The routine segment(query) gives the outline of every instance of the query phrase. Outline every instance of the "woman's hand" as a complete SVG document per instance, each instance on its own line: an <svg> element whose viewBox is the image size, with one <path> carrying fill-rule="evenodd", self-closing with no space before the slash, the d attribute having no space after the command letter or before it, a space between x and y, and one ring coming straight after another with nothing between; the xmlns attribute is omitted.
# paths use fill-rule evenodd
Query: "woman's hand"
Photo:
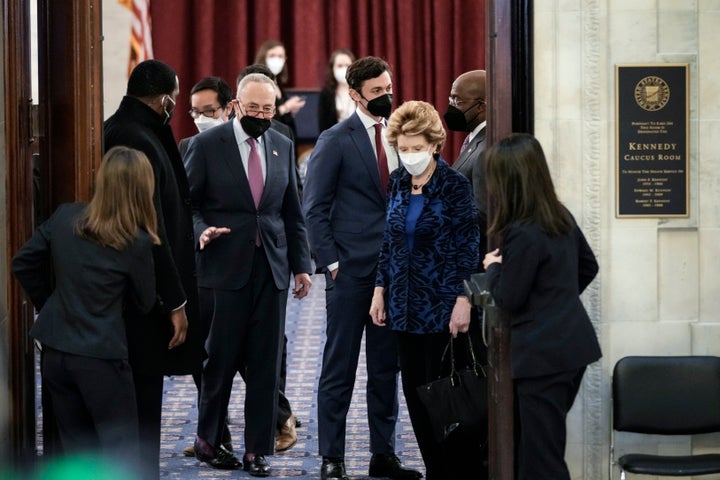
<svg viewBox="0 0 720 480"><path fill-rule="evenodd" d="M487 270L488 266L494 263L502 263L502 255L500 255L500 250L501 249L497 248L491 252L487 253L484 258L483 263L485 270Z"/></svg>
<svg viewBox="0 0 720 480"><path fill-rule="evenodd" d="M297 114L300 109L304 107L306 102L302 97L298 96L292 96L286 100L283 104L278 107L279 113L282 115L289 113L294 116Z"/></svg>
<svg viewBox="0 0 720 480"><path fill-rule="evenodd" d="M374 293L372 298L371 305L369 313L373 322L376 326L385 327L386 315L384 307L384 287L375 287Z"/></svg>
<svg viewBox="0 0 720 480"><path fill-rule="evenodd" d="M449 329L452 336L456 338L458 333L465 333L468 331L470 323L470 315L472 307L469 300L466 296L459 296L457 299L452 311L449 325Z"/></svg>

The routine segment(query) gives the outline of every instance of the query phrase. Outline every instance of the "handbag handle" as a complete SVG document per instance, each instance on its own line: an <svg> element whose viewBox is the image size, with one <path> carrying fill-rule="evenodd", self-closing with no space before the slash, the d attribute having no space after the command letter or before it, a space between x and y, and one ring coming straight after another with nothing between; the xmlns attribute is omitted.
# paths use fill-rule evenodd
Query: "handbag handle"
<svg viewBox="0 0 720 480"><path fill-rule="evenodd" d="M444 365L448 350L450 351L450 373L449 377L454 387L457 379L459 380L459 375L455 365L454 339L451 334L449 340L444 350L441 359L441 365ZM472 369L476 376L481 376L486 377L486 373L482 365L478 361L469 334L465 333L468 349L472 363Z"/></svg>

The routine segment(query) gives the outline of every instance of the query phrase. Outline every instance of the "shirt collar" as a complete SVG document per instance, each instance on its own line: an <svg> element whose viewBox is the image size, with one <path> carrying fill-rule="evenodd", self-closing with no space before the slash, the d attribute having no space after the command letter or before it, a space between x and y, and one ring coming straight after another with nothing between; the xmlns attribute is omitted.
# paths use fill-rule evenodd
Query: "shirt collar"
<svg viewBox="0 0 720 480"><path fill-rule="evenodd" d="M483 121L473 129L471 133L469 135L469 139L472 140L479 132L483 130L486 126L487 121Z"/></svg>
<svg viewBox="0 0 720 480"><path fill-rule="evenodd" d="M374 125L378 123L371 117L366 114L360 109L358 108L356 111L361 121L366 129L374 128ZM386 121L383 117L380 122L384 128L386 125Z"/></svg>

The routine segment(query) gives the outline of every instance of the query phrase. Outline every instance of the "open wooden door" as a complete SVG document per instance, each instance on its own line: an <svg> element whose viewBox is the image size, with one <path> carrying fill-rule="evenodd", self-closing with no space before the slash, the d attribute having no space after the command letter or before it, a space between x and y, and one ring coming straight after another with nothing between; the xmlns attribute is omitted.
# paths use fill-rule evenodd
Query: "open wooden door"
<svg viewBox="0 0 720 480"><path fill-rule="evenodd" d="M19 463L32 462L36 455L35 354L28 332L33 320L33 309L9 271L10 258L32 233L36 220L41 220L61 202L88 200L91 194L95 170L101 159L102 145L102 65L101 0L75 0L70 2L49 0L3 0L4 24L5 147L7 238L6 245L9 365L9 428L10 458ZM39 98L34 107L31 95L30 20L30 2L36 2L38 34L38 74Z"/></svg>

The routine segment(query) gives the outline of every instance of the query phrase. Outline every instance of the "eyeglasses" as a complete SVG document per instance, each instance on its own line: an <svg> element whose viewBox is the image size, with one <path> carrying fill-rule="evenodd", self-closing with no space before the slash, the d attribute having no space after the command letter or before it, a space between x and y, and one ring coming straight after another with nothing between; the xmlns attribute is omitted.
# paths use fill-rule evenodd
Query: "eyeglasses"
<svg viewBox="0 0 720 480"><path fill-rule="evenodd" d="M450 105L459 108L466 103L471 103L471 107L476 103L482 105L486 104L486 102L485 101L481 99L477 99L468 101L460 99L456 96L450 96L448 99Z"/></svg>
<svg viewBox="0 0 720 480"><path fill-rule="evenodd" d="M209 118L213 118L216 112L224 107L220 106L219 107L206 109L201 111L194 109L189 110L188 112L192 118L197 119L202 115Z"/></svg>
<svg viewBox="0 0 720 480"><path fill-rule="evenodd" d="M244 107L245 113L250 116L257 117L261 115L265 118L267 117L271 117L275 114L276 106L268 106L260 107L256 105L250 105Z"/></svg>

